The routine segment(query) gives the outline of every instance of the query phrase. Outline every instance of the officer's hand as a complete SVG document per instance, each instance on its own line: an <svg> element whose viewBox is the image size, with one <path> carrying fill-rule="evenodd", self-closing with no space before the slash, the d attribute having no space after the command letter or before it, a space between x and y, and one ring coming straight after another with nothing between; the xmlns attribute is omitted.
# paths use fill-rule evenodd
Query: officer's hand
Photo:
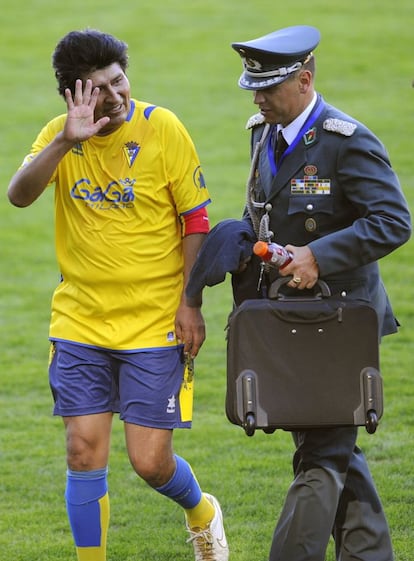
<svg viewBox="0 0 414 561"><path fill-rule="evenodd" d="M306 288L311 289L316 283L319 276L319 269L315 258L309 246L299 246L287 245L285 248L293 254L293 258L291 262L280 270L279 271L282 276L293 276L292 280L287 284L293 288L304 289Z"/></svg>

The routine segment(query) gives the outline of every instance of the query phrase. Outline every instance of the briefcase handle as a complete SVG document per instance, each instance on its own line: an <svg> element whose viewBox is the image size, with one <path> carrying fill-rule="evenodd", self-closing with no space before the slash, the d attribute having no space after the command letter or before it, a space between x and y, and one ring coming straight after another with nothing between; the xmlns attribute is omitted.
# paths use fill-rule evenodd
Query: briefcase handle
<svg viewBox="0 0 414 561"><path fill-rule="evenodd" d="M273 282L270 287L268 293L268 299L283 299L287 297L279 292L280 288L287 283L292 280L293 276L288 276L284 277L280 277ZM329 287L327 283L321 279L318 279L313 289L314 291L314 298L318 299L323 298L327 298L332 295Z"/></svg>

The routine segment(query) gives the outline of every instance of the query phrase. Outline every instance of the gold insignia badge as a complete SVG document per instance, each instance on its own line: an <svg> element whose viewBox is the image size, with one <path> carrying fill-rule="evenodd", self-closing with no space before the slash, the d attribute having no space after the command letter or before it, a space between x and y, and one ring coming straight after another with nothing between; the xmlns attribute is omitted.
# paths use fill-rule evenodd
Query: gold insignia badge
<svg viewBox="0 0 414 561"><path fill-rule="evenodd" d="M306 165L304 169L304 175L307 176L316 176L318 171L317 167L314 165Z"/></svg>
<svg viewBox="0 0 414 561"><path fill-rule="evenodd" d="M307 218L305 222L305 228L307 232L313 232L316 230L317 226L316 222L314 218Z"/></svg>

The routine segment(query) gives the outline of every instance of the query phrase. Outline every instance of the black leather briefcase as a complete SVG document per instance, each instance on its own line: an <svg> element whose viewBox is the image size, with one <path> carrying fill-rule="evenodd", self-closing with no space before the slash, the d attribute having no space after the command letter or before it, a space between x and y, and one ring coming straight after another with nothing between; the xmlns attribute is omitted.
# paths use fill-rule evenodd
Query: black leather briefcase
<svg viewBox="0 0 414 561"><path fill-rule="evenodd" d="M374 433L383 412L383 391L379 365L378 325L375 309L363 302L331 297L327 284L320 280L316 293L310 297L285 297L280 294L280 287L290 279L277 280L268 294L274 298L246 300L233 310L229 318L227 337L227 376L226 413L230 422L243 427L247 435L252 436L257 428L271 433L276 429L295 430L326 427L351 426L365 426L368 433Z"/></svg>

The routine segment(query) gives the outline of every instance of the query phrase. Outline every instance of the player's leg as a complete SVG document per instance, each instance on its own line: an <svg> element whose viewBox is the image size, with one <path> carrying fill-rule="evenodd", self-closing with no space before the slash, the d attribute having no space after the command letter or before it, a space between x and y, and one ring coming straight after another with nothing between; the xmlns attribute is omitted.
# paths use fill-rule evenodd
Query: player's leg
<svg viewBox="0 0 414 561"><path fill-rule="evenodd" d="M186 460L172 452L172 430L156 429L125 423L126 440L130 460L137 474L158 492L178 503L185 511L187 528L190 532L190 539L194 545L197 560L226 561L228 557L228 549L223 526L221 510L217 500L210 495L203 493L191 467Z"/></svg>
<svg viewBox="0 0 414 561"><path fill-rule="evenodd" d="M191 418L186 407L186 420L183 420L183 400L179 392L183 390L183 379L184 369L181 350L176 349L153 353L136 353L134 357L129 354L120 370L121 417L125 422L126 443L130 460L137 474L158 492L178 503L185 511L188 530L196 551L197 559L208 559L222 561L228 560L228 549L224 531L220 506L214 497L203 493L190 465L185 459L173 453L173 428L191 427Z"/></svg>
<svg viewBox="0 0 414 561"><path fill-rule="evenodd" d="M107 478L107 469L112 419L112 411L116 409L116 385L113 381L112 364L108 357L102 352L67 343L56 343L52 348L52 358L49 370L50 383L55 402L54 414L62 416L66 431L67 453L67 468L66 501L67 511L79 561L106 561L106 539L109 520L109 504Z"/></svg>
<svg viewBox="0 0 414 561"><path fill-rule="evenodd" d="M131 463L136 473L157 491L175 501L188 511L188 518L192 526L206 526L214 517L214 507L203 495L198 482L189 464L181 457L172 453L172 430L157 429L125 423L125 428L127 447Z"/></svg>
<svg viewBox="0 0 414 561"><path fill-rule="evenodd" d="M64 418L67 438L67 481L65 494L67 511L79 561L106 561L106 545L110 511L107 478L107 468L112 417L112 413L98 414Z"/></svg>

